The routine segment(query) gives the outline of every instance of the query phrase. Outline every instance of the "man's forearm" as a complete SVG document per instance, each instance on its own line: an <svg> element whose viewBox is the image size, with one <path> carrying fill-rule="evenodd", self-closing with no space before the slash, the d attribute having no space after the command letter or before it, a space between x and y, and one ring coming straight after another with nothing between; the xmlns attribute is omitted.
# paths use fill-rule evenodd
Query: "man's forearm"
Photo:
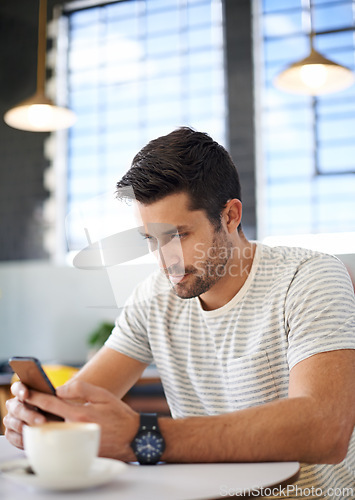
<svg viewBox="0 0 355 500"><path fill-rule="evenodd" d="M192 417L184 419L176 419L160 418L159 424L166 441L166 450L162 459L169 462L228 462L297 461L311 463L335 463L341 461L346 453L347 446L346 442L350 437L351 429L339 429L339 425L320 408L315 408L316 402L310 398L302 397L286 399L239 411L218 416L200 417Z"/></svg>
<svg viewBox="0 0 355 500"><path fill-rule="evenodd" d="M122 398L126 393L136 382L146 366L142 363L134 359L124 355L108 347L104 346L79 372L72 380L78 380L85 382L104 388L108 390L120 398Z"/></svg>

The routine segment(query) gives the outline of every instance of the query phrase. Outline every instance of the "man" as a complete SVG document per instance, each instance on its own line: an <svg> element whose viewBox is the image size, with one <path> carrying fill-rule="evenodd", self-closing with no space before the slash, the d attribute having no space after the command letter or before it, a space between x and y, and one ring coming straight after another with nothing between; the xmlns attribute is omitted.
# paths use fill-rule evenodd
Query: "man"
<svg viewBox="0 0 355 500"><path fill-rule="evenodd" d="M336 258L307 250L279 247L273 248L247 241L241 226L242 206L238 173L228 153L207 135L187 128L181 128L148 144L135 157L130 169L117 185L122 197L126 188L133 189L141 219L143 236L147 238L158 259L161 270L138 287L122 313L107 344L73 381L58 389L58 398L28 391L22 384L15 384L12 390L16 397L7 403L9 413L4 420L7 438L16 446L22 447L22 424L42 422L45 418L32 408L37 407L70 420L97 421L102 427L101 455L129 461L138 459L143 463L154 463L159 460L175 462L298 461L305 463L298 485L326 493L329 488L353 487L355 468L355 302L350 280L343 266ZM157 365L173 418L141 417L120 400L153 360ZM147 447L137 434L144 426L150 428Z"/></svg>

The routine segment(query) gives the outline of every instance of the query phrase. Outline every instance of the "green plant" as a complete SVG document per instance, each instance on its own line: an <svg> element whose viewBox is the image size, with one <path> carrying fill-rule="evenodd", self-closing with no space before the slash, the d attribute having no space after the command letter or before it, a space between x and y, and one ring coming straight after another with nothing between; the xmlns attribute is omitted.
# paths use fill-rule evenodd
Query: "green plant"
<svg viewBox="0 0 355 500"><path fill-rule="evenodd" d="M114 324L109 322L104 322L99 325L97 329L96 329L90 334L88 338L88 342L89 346L94 347L102 347L108 338L111 333L113 328L114 328Z"/></svg>

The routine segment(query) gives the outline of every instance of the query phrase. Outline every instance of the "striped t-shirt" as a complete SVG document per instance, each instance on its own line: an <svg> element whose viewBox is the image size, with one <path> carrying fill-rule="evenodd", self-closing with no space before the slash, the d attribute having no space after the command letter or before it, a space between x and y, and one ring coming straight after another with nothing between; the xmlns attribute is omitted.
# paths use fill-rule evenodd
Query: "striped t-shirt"
<svg viewBox="0 0 355 500"><path fill-rule="evenodd" d="M351 281L342 263L335 257L299 248L273 247L257 244L254 260L248 277L240 291L223 307L210 311L203 310L198 298L181 299L174 293L170 284L162 273L155 273L137 287L124 308L106 345L147 364L154 362L160 375L172 416L178 418L189 416L216 415L266 403L288 396L289 372L295 364L317 353L340 349L355 349L355 299ZM321 488L328 499L344 497L327 494L330 489L353 487L355 497L355 432L352 438L347 457L340 465L304 465L297 485L301 488Z"/></svg>

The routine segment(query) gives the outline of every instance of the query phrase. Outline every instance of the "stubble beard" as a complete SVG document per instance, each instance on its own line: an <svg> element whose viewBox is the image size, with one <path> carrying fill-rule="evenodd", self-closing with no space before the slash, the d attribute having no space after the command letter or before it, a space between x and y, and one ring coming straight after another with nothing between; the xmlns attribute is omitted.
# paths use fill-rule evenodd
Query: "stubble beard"
<svg viewBox="0 0 355 500"><path fill-rule="evenodd" d="M188 274L187 280L176 284L172 284L172 289L177 296L184 299L188 299L200 296L212 288L225 274L221 273L222 268L226 273L228 262L232 254L232 244L222 232L215 231L211 247L208 253L210 257L203 261L199 261L198 269L193 266L186 267L183 273Z"/></svg>

